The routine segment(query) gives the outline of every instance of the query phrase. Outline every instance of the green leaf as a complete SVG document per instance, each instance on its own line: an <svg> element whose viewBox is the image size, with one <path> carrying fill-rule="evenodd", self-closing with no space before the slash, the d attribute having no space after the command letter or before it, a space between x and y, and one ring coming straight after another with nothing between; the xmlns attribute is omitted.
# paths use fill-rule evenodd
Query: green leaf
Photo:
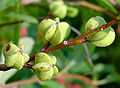
<svg viewBox="0 0 120 88"><path fill-rule="evenodd" d="M115 13L115 14L119 13L117 11L111 3L107 0L96 0L99 4L105 8L106 8L111 11Z"/></svg>
<svg viewBox="0 0 120 88"><path fill-rule="evenodd" d="M104 79L99 81L98 83L102 85L105 84L115 82L120 83L120 74L116 73L112 73L112 74L107 75Z"/></svg>
<svg viewBox="0 0 120 88"><path fill-rule="evenodd" d="M28 54L30 54L31 50L32 51L35 41L30 37L22 37L24 38L20 38L19 43L20 44L24 44L25 48L24 52Z"/></svg>
<svg viewBox="0 0 120 88"><path fill-rule="evenodd" d="M7 8L8 8L9 5L16 2L19 2L21 0L0 0L0 11L5 10Z"/></svg>
<svg viewBox="0 0 120 88"><path fill-rule="evenodd" d="M6 84L4 83L18 71L15 69L10 69L12 70L4 71L0 71L0 84ZM3 60L4 60L3 54L1 54L0 63L1 64L3 64Z"/></svg>
<svg viewBox="0 0 120 88"><path fill-rule="evenodd" d="M38 23L38 20L35 18L26 14L9 14L4 16L8 17L17 18L18 20L22 20L27 21L33 23Z"/></svg>
<svg viewBox="0 0 120 88"><path fill-rule="evenodd" d="M111 64L104 64L100 63L96 65L95 66L95 72L110 73L117 71L116 70L116 68Z"/></svg>

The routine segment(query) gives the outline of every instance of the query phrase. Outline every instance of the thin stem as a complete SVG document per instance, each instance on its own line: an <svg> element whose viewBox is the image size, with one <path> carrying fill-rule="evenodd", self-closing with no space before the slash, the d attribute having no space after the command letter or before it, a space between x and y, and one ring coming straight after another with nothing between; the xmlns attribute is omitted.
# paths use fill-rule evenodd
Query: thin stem
<svg viewBox="0 0 120 88"><path fill-rule="evenodd" d="M72 78L73 79L77 79L82 81L86 84L91 85L98 86L96 85L97 81L94 81L87 77L82 75L74 74L63 74L62 76L58 75L53 77L53 79L56 79L60 77L67 79ZM26 85L27 84L39 82L42 84L40 80L37 78L30 78L28 79L19 81L10 83L7 85L17 86ZM95 88L96 88L96 87L95 86Z"/></svg>
<svg viewBox="0 0 120 88"><path fill-rule="evenodd" d="M73 42L74 39L73 40L65 41L62 43L56 46L52 47L53 48L47 49L46 51L44 51L45 53L49 53L54 51L65 47L72 46L72 45L77 45L78 44L84 43L88 41L88 38L84 38L84 39L80 40L78 42ZM65 42L67 42L65 43ZM66 44L66 43L68 43Z"/></svg>
<svg viewBox="0 0 120 88"><path fill-rule="evenodd" d="M43 52L48 49L49 46L51 45L50 42L47 42L43 48L35 54L34 54L31 56L29 61L28 62L32 61L34 59L35 55L39 53L39 52Z"/></svg>
<svg viewBox="0 0 120 88"><path fill-rule="evenodd" d="M68 41L64 41L64 42L60 44L48 49L44 51L41 52L49 53L55 51L55 50L70 46L79 44L84 43L87 41L88 41L87 35L88 36L96 32L97 31L101 30L102 28L102 30L106 29L106 28L111 26L119 21L120 21L120 17L117 17L117 18L102 26L95 29L88 31L90 32L85 33L74 39ZM7 68L8 70L11 69L2 65L0 65L0 70L5 71ZM30 59L33 60L34 60L34 58L37 53L35 55L34 53ZM40 51L39 50L39 52L40 52ZM26 66L25 65L25 67L26 67ZM28 67L29 69L29 66ZM3 68L3 69L2 70L2 68Z"/></svg>
<svg viewBox="0 0 120 88"><path fill-rule="evenodd" d="M6 71L11 69L11 67L7 67L3 64L0 64L0 71Z"/></svg>
<svg viewBox="0 0 120 88"><path fill-rule="evenodd" d="M120 5L115 2L115 0L109 0L109 1L116 9L120 11Z"/></svg>
<svg viewBox="0 0 120 88"><path fill-rule="evenodd" d="M11 67L4 66L6 65L4 64L0 64L0 71L6 71L11 69ZM26 63L24 64L24 68L27 68L32 69L32 66L34 65Z"/></svg>
<svg viewBox="0 0 120 88"><path fill-rule="evenodd" d="M0 24L0 28L1 27L10 25L19 24L27 21L22 20L20 21L10 22L2 24ZM39 17L36 19L41 20L46 19L51 17L49 16L42 16L44 17Z"/></svg>
<svg viewBox="0 0 120 88"><path fill-rule="evenodd" d="M0 85L0 88L19 88L17 86L5 85Z"/></svg>
<svg viewBox="0 0 120 88"><path fill-rule="evenodd" d="M18 24L25 22L23 21L17 21L8 23L2 24L0 24L0 28L1 27L9 25Z"/></svg>
<svg viewBox="0 0 120 88"><path fill-rule="evenodd" d="M92 68L92 72L94 72L94 67L90 56L88 48L86 44L87 43L83 43L84 48L87 55L87 59L90 64L91 68ZM80 30L79 32L76 28L72 27L71 28L72 32L73 31L80 36L81 35Z"/></svg>
<svg viewBox="0 0 120 88"><path fill-rule="evenodd" d="M16 24L14 30L14 37L13 41L17 46L20 36L20 25L18 24ZM18 14L19 14L19 2L18 2L16 3L15 4L15 8L14 6L15 10L15 13ZM18 20L17 18L16 20Z"/></svg>
<svg viewBox="0 0 120 88"><path fill-rule="evenodd" d="M43 52L48 53L49 53L54 51L58 49L59 49L70 46L80 44L85 42L88 41L86 37L96 32L97 30L98 32L101 28L103 30L107 28L108 27L112 26L114 24L119 21L119 19L115 19L106 24L102 26L95 29L91 30L90 31L85 33L74 39L67 41L67 44L64 44L64 42L58 45L46 50L46 51ZM85 39L84 40L84 38L85 38Z"/></svg>
<svg viewBox="0 0 120 88"><path fill-rule="evenodd" d="M91 9L101 12L105 13L106 14L111 17L116 18L116 15L110 12L103 8L93 4L86 1L79 1L77 2L73 2L77 5L79 5L84 6Z"/></svg>

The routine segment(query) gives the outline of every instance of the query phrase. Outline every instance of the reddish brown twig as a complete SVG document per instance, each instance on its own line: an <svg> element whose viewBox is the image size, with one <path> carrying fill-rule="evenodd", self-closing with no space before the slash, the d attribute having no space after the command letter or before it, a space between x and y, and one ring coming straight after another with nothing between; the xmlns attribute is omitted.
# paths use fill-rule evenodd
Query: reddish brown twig
<svg viewBox="0 0 120 88"><path fill-rule="evenodd" d="M19 88L17 86L5 85L0 85L0 88Z"/></svg>
<svg viewBox="0 0 120 88"><path fill-rule="evenodd" d="M109 0L109 1L116 9L120 11L120 5L115 2L115 0Z"/></svg>
<svg viewBox="0 0 120 88"><path fill-rule="evenodd" d="M96 32L97 31L101 30L102 28L102 30L106 29L106 28L111 26L119 21L120 21L120 17L117 17L117 18L102 26L95 29L88 31L90 32L85 33L74 39L68 41L64 41L64 42L58 45L48 49L44 51L41 52L49 53L54 51L58 49L59 49L70 46L80 44L85 42L88 41L87 35L88 36ZM35 54L33 54L31 58L30 59L30 60L34 60L34 58L37 53ZM3 66L1 68L0 66L1 69L0 70L1 70L5 71L3 70L7 68L9 70L7 67ZM27 67L26 65L25 67ZM40 51L39 50L39 52L40 52ZM29 66L28 67L29 69ZM31 67L30 66L30 68L31 68ZM2 68L3 68L3 69L2 70Z"/></svg>
<svg viewBox="0 0 120 88"><path fill-rule="evenodd" d="M11 69L11 67L7 67L3 64L1 64L0 67L0 71L6 71Z"/></svg>
<svg viewBox="0 0 120 88"><path fill-rule="evenodd" d="M89 78L85 76L76 74L64 74L60 76L58 75L53 77L53 79L56 79L60 77L67 79L70 78L80 80L84 82L84 83L88 85L92 85L96 86L95 88L97 88L97 84L97 82L93 80L92 80ZM17 86L24 85L32 83L40 82L41 81L37 78L31 78L29 79L28 79L20 81L10 83L7 85Z"/></svg>
<svg viewBox="0 0 120 88"><path fill-rule="evenodd" d="M35 55L39 53L39 52L43 52L47 49L49 49L47 48L51 45L50 42L47 42L43 48L35 54L34 54L31 56L29 61L28 62L32 61L34 59Z"/></svg>
<svg viewBox="0 0 120 88"><path fill-rule="evenodd" d="M104 30L105 28L112 26L114 24L119 21L118 19L115 19L109 22L110 22L100 27L89 31L89 32L85 33L74 39L68 41L65 41L63 43L59 44L60 45L55 46L42 52L49 53L54 51L58 49L60 49L65 47L72 46L72 45L77 45L77 44L80 44L85 42L88 41L88 39L84 37L86 37L96 32L97 31L101 29ZM35 55L36 55L37 53L32 56L31 60L33 60ZM65 42L67 43L65 44ZM85 39L84 38L85 38Z"/></svg>
<svg viewBox="0 0 120 88"><path fill-rule="evenodd" d="M4 65L6 64L1 64L0 67L0 71L6 71L11 69L11 67L8 67ZM24 68L27 68L32 69L33 64L31 64L25 63L24 66Z"/></svg>
<svg viewBox="0 0 120 88"><path fill-rule="evenodd" d="M18 24L25 22L23 21L16 21L14 22L2 24L0 24L0 28L1 27L9 25Z"/></svg>

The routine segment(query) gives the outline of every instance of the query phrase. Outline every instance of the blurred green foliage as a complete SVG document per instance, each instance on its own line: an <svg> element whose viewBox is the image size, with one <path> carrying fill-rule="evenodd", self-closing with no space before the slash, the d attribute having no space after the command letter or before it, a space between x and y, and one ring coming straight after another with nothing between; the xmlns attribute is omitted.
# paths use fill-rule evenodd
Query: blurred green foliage
<svg viewBox="0 0 120 88"><path fill-rule="evenodd" d="M91 57L94 64L94 68L95 72L91 74L91 68L90 64L86 61L87 55L85 49L83 45L83 44L71 46L55 51L49 54L55 55L58 59L57 65L59 69L59 71L62 71L65 67L69 65L68 69L64 72L68 73L83 75L90 74L86 77L89 77L90 79L98 81L99 85L100 85L99 88L119 88L120 84L120 55L120 34L117 33L118 31L117 26L120 26L120 25L116 24L113 27L116 33L116 39L115 40L113 44L107 47L103 48L98 48L93 45L89 43L86 43ZM20 7L20 14L16 14L14 11L14 5L16 2L20 2L22 0L0 0L0 25L2 24L14 22L16 17L19 20L21 20L26 21L20 24L21 29L25 28L26 30L27 28L27 33L25 36L21 36L21 38L26 37L27 35L27 37L32 39L34 45L30 45L29 49L31 49L30 53L29 54L31 55L39 51L44 45L46 41L41 36L38 31L38 25L42 18L43 20L44 16L48 16L48 12L45 8L50 9L48 8L49 2L43 1L45 2L40 2L29 4L21 4ZM74 18L65 17L65 18L60 20L65 21L66 21L72 26L79 30L82 33L84 33L85 23L86 25L87 20L94 16L101 16L108 22L113 19L111 16L107 15L103 12L96 11L87 7L73 4L68 3L70 2L66 2L65 1L66 5L70 5L79 9L79 14ZM20 80L24 80L35 76L34 72L32 70L26 69L25 68L12 74L9 78L4 80L0 79L0 84L9 83ZM17 24L12 24L14 25L7 25L0 27L0 50L1 52L2 45L8 42L12 42L14 38L13 39L14 26ZM43 86L41 83L34 83L20 86L20 88L67 88L66 84L60 84L55 80L48 80L50 81L43 82ZM116 15L119 15L119 11L107 0L85 0L97 6L99 6L112 13ZM95 88L94 86L90 86L85 84L82 80L72 79L74 80L68 80L66 81L71 82L74 84L78 84L82 86L82 88ZM77 34L72 31L68 39L67 40L73 39L74 38L78 36ZM10 74L10 72L2 74L0 70L0 78L6 76ZM114 0L117 2L116 3L120 4L120 0ZM1 53L1 59L0 57L1 64L3 58ZM32 43L28 41L27 43L29 47L29 44ZM40 20L37 19L40 18Z"/></svg>

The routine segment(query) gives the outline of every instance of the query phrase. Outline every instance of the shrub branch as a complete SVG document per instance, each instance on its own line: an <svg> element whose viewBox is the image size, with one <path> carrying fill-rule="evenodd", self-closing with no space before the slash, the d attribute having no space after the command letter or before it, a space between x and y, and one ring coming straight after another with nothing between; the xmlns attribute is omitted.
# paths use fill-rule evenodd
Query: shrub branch
<svg viewBox="0 0 120 88"><path fill-rule="evenodd" d="M114 19L108 23L104 25L102 25L102 26L95 29L90 30L90 31L85 33L81 35L80 36L68 41L64 41L64 42L58 45L52 47L48 49L47 48L49 47L50 43L47 43L44 47L43 49L45 50L40 50L39 52L49 53L57 50L62 48L70 46L79 44L84 43L88 41L88 36L96 32L101 30L102 29L103 30L113 25L119 21L120 21L120 17L116 17L118 18ZM0 64L0 69L1 71L5 71L11 69L10 67L6 67L3 63L1 66ZM33 69L32 68L33 65L26 63L25 63L24 67L27 68ZM30 61L34 60L35 56L35 55L38 53L34 54L30 57Z"/></svg>

